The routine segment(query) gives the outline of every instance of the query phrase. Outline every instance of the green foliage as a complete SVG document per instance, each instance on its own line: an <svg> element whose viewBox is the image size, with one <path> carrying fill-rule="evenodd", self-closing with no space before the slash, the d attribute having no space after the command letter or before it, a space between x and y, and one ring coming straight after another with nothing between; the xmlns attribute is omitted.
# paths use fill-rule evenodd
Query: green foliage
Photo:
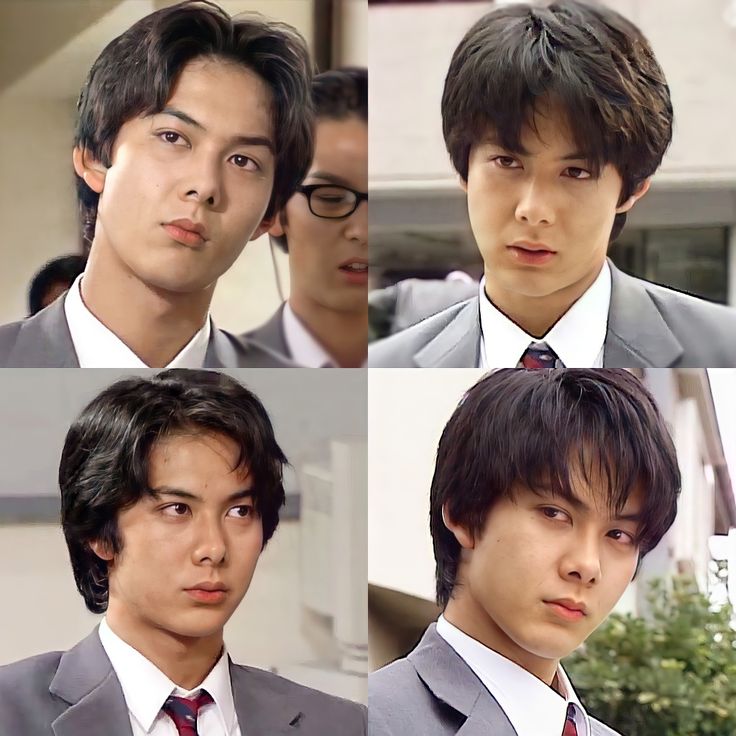
<svg viewBox="0 0 736 736"><path fill-rule="evenodd" d="M584 646L565 661L564 665L587 711L625 736L734 736L736 732L736 633L730 624L733 612L729 605L714 611L692 582L686 579L676 579L670 589L659 580L652 585L652 619L615 614L589 638Z"/></svg>

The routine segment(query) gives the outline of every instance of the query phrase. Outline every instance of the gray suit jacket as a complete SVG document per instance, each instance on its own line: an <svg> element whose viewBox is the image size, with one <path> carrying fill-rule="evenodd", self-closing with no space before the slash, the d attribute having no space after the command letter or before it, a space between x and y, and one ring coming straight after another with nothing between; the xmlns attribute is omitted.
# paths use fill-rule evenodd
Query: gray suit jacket
<svg viewBox="0 0 736 736"><path fill-rule="evenodd" d="M282 303L274 314L261 326L241 336L242 339L248 342L254 342L261 346L265 347L290 361L293 360L292 356L287 344L283 327L283 314L285 303Z"/></svg>
<svg viewBox="0 0 736 736"><path fill-rule="evenodd" d="M25 367L36 368L79 367L64 310L64 299L60 296L50 305L32 317L16 322L0 326L0 367ZM204 364L204 368L267 367L298 367L294 363L266 346L254 340L245 340L216 328L212 330Z"/></svg>
<svg viewBox="0 0 736 736"><path fill-rule="evenodd" d="M637 368L650 367L736 367L736 309L718 305L632 277L620 271L609 261L612 277L611 299L603 362L605 367ZM477 367L479 362L480 328L479 303L477 297L448 308L400 333L369 345L368 367Z"/></svg>
<svg viewBox="0 0 736 736"><path fill-rule="evenodd" d="M95 630L68 652L52 652L0 667L0 734L12 736L133 736L121 686ZM235 707L242 736L365 736L367 716L364 706L301 686L266 671L229 663Z"/></svg>
<svg viewBox="0 0 736 736"><path fill-rule="evenodd" d="M436 625L431 624L419 644L407 657L398 660L369 676L368 736L407 736L417 734L424 736L538 736L534 734L518 734L500 706L469 667L436 632ZM620 736L603 724L591 718L592 736Z"/></svg>

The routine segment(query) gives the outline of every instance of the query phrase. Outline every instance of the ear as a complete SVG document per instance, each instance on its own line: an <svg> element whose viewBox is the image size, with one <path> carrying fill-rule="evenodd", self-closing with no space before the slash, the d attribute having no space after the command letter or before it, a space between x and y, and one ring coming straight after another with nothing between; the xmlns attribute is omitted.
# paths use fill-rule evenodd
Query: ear
<svg viewBox="0 0 736 736"><path fill-rule="evenodd" d="M264 218L253 233L249 240L254 241L265 233L269 231L270 233L276 219L275 215L269 218Z"/></svg>
<svg viewBox="0 0 736 736"><path fill-rule="evenodd" d="M94 540L88 543L90 548L100 559L107 561L112 561L114 557L114 554L107 544L104 543L99 540Z"/></svg>
<svg viewBox="0 0 736 736"><path fill-rule="evenodd" d="M467 549L473 549L475 544L475 539L468 529L464 525L454 522L449 516L447 504L444 504L442 511L442 516L443 522L446 527L455 537L462 548Z"/></svg>
<svg viewBox="0 0 736 736"><path fill-rule="evenodd" d="M467 194L467 180L462 177L462 176L458 174L458 183L461 189Z"/></svg>
<svg viewBox="0 0 736 736"><path fill-rule="evenodd" d="M73 150L73 164L76 173L87 185L93 191L99 194L103 192L107 169L102 163L95 158L86 149L76 146Z"/></svg>
<svg viewBox="0 0 736 736"><path fill-rule="evenodd" d="M646 178L630 197L626 201L616 208L616 213L621 214L629 211L639 199L641 199L649 190L651 182L651 178Z"/></svg>
<svg viewBox="0 0 736 736"><path fill-rule="evenodd" d="M274 217L268 230L269 235L276 237L280 237L285 235L283 219L280 212Z"/></svg>

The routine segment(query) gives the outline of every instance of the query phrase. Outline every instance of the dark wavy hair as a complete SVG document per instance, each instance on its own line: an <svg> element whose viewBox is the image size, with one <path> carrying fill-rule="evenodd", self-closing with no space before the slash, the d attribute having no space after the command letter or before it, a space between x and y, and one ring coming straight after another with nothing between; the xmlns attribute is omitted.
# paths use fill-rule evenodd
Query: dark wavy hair
<svg viewBox="0 0 736 736"><path fill-rule="evenodd" d="M274 187L265 217L270 217L282 207L302 181L312 158L313 127L310 91L312 64L305 41L293 27L252 14L232 18L217 5L207 0L186 0L182 3L153 12L136 23L106 47L92 66L77 103L79 115L74 141L109 168L114 143L122 124L137 116L150 115L162 112L184 65L199 57L213 57L235 62L258 74L271 91L275 162ZM91 243L94 234L99 196L77 175L77 189L84 240Z"/></svg>
<svg viewBox="0 0 736 736"><path fill-rule="evenodd" d="M446 425L440 438L430 496L430 524L436 564L436 602L445 607L455 586L461 547L443 520L443 509L453 522L465 525L473 535L481 532L494 503L503 498L513 498L513 488L519 483L537 493L549 493L568 500L575 500L575 479L580 472L588 483L592 478L605 480L600 492L609 509L618 513L636 487L643 487L644 498L637 540L640 558L655 547L674 521L681 481L675 449L666 425L652 396L637 377L623 369L558 369L536 370L502 369L486 375L467 392Z"/></svg>
<svg viewBox="0 0 736 736"><path fill-rule="evenodd" d="M101 614L108 608L108 564L91 549L90 542L100 541L118 555L124 547L117 523L120 512L135 505L142 497L153 495L148 483L148 465L151 449L161 438L197 430L220 434L230 438L238 445L239 455L236 467L247 466L254 479L254 506L262 521L264 547L279 523L279 510L286 499L281 477L287 459L276 441L268 414L257 397L234 379L218 372L202 370L171 369L150 377L136 377L120 380L103 391L86 406L67 433L60 461L61 519L77 587L90 611Z"/></svg>
<svg viewBox="0 0 736 736"><path fill-rule="evenodd" d="M624 181L618 205L626 201L659 166L672 138L673 112L667 81L646 38L635 25L610 8L571 0L560 0L547 6L525 3L513 4L489 12L473 25L455 50L446 78L441 106L445 141L454 168L466 182L471 146L492 132L509 152L523 152L520 137L525 126L534 127L534 114L540 101L551 98L560 101L576 145L588 160L595 174L608 162L614 165ZM616 214L610 238L613 242L625 225L626 213Z"/></svg>

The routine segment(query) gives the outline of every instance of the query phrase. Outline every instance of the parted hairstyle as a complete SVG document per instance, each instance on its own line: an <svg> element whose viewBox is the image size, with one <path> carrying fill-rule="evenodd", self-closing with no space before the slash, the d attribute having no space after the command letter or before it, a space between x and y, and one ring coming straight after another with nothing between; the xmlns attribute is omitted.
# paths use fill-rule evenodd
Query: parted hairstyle
<svg viewBox="0 0 736 736"><path fill-rule="evenodd" d="M286 499L281 474L287 459L276 441L268 414L257 397L234 379L224 374L203 370L170 369L153 376L126 378L108 387L87 405L68 430L60 461L61 519L77 586L90 612L101 613L107 609L109 591L107 562L96 555L89 545L93 540L104 544L117 556L125 545L118 528L118 514L152 493L148 482L150 449L162 438L199 432L221 434L233 440L240 450L235 468L247 467L254 480L254 506L262 521L264 547L278 525L280 508Z"/></svg>
<svg viewBox="0 0 736 736"><path fill-rule="evenodd" d="M522 153L521 134L526 125L536 131L534 117L540 103L555 101L564 109L574 141L587 159L595 176L606 163L614 164L624 182L618 205L626 201L658 168L672 138L673 113L669 87L647 39L635 25L610 8L571 0L560 0L545 7L526 3L514 4L489 12L474 24L456 48L445 81L441 106L445 141L454 169L467 182L469 153L473 145L493 133L501 146L510 151ZM626 220L626 213L616 214L610 240L619 236Z"/></svg>
<svg viewBox="0 0 736 736"><path fill-rule="evenodd" d="M583 478L598 493L609 510L619 513L635 488L642 488L643 503L637 537L640 558L655 547L674 521L681 481L675 449L666 425L650 393L633 374L623 369L504 369L489 373L468 390L443 430L439 443L430 495L430 524L436 564L436 592L438 604L445 607L455 586L461 550L458 541L443 521L443 511L454 523L464 525L473 536L481 533L493 505L502 498L514 499L514 489L523 486L538 494L547 493L574 502L576 479Z"/></svg>
<svg viewBox="0 0 736 736"><path fill-rule="evenodd" d="M315 75L312 84L312 99L317 123L321 120L344 120L351 117L357 117L367 124L368 118L368 70L364 67L343 67ZM288 253L287 235L270 235L270 241ZM287 222L286 211L282 211L279 215L283 224Z"/></svg>
<svg viewBox="0 0 736 736"><path fill-rule="evenodd" d="M156 114L162 111L184 66L198 57L209 57L237 63L256 73L265 82L271 93L275 172L272 196L265 214L270 217L282 207L303 179L312 157L313 133L310 91L312 64L305 41L289 24L268 20L256 13L232 17L209 0L186 0L182 3L153 12L137 22L105 48L92 66L81 92L77 106L79 115L74 142L109 168L115 139L122 125L133 117ZM84 240L91 244L94 233L99 196L77 175L77 189Z"/></svg>

